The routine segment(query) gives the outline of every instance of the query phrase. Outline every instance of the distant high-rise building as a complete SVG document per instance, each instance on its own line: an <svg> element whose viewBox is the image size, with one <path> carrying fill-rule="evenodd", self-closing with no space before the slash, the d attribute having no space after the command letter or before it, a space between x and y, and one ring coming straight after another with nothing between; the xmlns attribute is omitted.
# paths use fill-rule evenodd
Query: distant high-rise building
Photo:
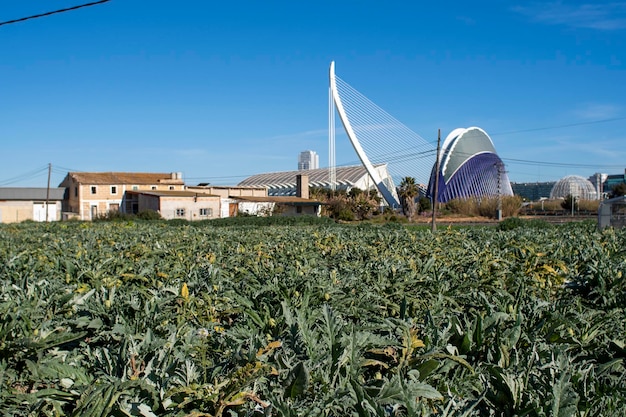
<svg viewBox="0 0 626 417"><path fill-rule="evenodd" d="M304 170L319 169L319 156L315 151L307 150L299 153L298 164L298 170Z"/></svg>
<svg viewBox="0 0 626 417"><path fill-rule="evenodd" d="M603 196L605 191L603 187L604 182L608 179L608 174L602 173L596 173L591 176L588 179L592 184L596 190L596 195L598 199L603 199L604 197Z"/></svg>
<svg viewBox="0 0 626 417"><path fill-rule="evenodd" d="M550 193L552 189L556 183L555 181L545 182L510 183L514 194L523 198L529 201L538 201L542 199L546 199L550 197Z"/></svg>

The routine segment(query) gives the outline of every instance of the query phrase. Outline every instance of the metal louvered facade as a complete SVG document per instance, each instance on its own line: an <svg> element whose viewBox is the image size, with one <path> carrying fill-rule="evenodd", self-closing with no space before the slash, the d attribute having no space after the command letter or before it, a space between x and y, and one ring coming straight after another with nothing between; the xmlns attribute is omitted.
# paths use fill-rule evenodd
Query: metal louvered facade
<svg viewBox="0 0 626 417"><path fill-rule="evenodd" d="M297 175L305 173L308 177L310 187L331 188L328 168L303 171L292 171L268 173L260 174L249 177L238 184L240 186L265 187L268 191L268 196L296 196L296 179ZM369 175L364 166L360 166L336 167L336 188L347 190L354 188L365 190L374 189L376 185ZM383 180L387 183L391 185L391 189L395 190L394 182L388 172L386 164L381 164L374 167Z"/></svg>
<svg viewBox="0 0 626 417"><path fill-rule="evenodd" d="M580 176L574 175L570 175L561 179L555 184L550 193L550 198L553 199L565 198L571 196L586 200L592 200L597 199L598 196L595 188L590 181Z"/></svg>
<svg viewBox="0 0 626 417"><path fill-rule="evenodd" d="M439 176L437 197L436 201L444 203L454 199L463 198L493 196L512 196L513 192L502 161L497 154L490 138L482 129L475 127L465 129L455 129L445 140L441 152L440 169L437 174L433 168L427 194L432 197L434 193L435 174Z"/></svg>

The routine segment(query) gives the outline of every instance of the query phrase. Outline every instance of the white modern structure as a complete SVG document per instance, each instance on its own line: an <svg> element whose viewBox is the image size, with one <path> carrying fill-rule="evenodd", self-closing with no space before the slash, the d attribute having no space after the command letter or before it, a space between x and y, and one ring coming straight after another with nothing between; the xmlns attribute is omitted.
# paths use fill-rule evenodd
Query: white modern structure
<svg viewBox="0 0 626 417"><path fill-rule="evenodd" d="M399 201L392 176L400 183L403 177L413 177L417 183L425 183L436 178L434 170L436 155L436 142L430 143L391 116L336 75L334 62L331 62L329 73L329 180L332 186L336 180L335 164L335 112L338 114L347 135L358 157L385 200L391 207L399 206ZM456 129L445 139L440 156L440 171L436 174L440 180L437 201L442 202L457 198L512 195L512 189L502 161L496 153L493 143L486 132L476 126L465 129ZM380 164L387 166L390 175L388 180L380 177L374 167ZM432 184L430 188L431 196L434 192Z"/></svg>
<svg viewBox="0 0 626 417"><path fill-rule="evenodd" d="M594 187L596 191L596 196L598 200L605 198L605 192L603 186L604 182L608 179L608 174L604 173L595 173L587 179Z"/></svg>
<svg viewBox="0 0 626 417"><path fill-rule="evenodd" d="M478 127L469 128L459 128L452 131L443 142L440 153L440 168L437 174L433 168L428 190L429 195L434 195L435 174L439 176L437 195L436 201L444 203L454 199L474 197L493 196L510 196L514 194L502 161L497 154L492 141L485 131Z"/></svg>
<svg viewBox="0 0 626 417"><path fill-rule="evenodd" d="M238 184L238 186L246 187L267 188L267 196L295 196L297 193L297 184L296 177L302 172L296 171L286 171L260 174L249 177ZM377 188L376 184L372 179L365 167L361 165L355 166L337 167L335 171L336 175L334 185L336 189L348 191L353 188L358 188L365 191ZM310 170L306 172L309 186L320 188L331 188L331 183L328 176L328 169L320 169ZM386 165L380 164L372 167L376 175L383 183L391 181Z"/></svg>
<svg viewBox="0 0 626 417"><path fill-rule="evenodd" d="M314 151L310 150L306 150L299 154L298 163L298 170L300 171L304 170L319 169L319 155Z"/></svg>
<svg viewBox="0 0 626 417"><path fill-rule="evenodd" d="M399 207L399 201L392 176L400 178L407 176L415 177L417 183L426 183L434 160L435 150L433 146L387 113L341 79L335 73L335 63L331 62L329 72L329 180L332 186L336 180L335 131L335 112L338 114L346 134L360 161L388 205L392 207ZM387 179L381 178L374 167L381 164L387 165L390 174Z"/></svg>
<svg viewBox="0 0 626 417"><path fill-rule="evenodd" d="M550 194L550 198L553 199L565 198L570 196L585 200L593 200L597 199L597 194L596 189L591 182L583 177L575 175L571 175L561 178L554 186Z"/></svg>

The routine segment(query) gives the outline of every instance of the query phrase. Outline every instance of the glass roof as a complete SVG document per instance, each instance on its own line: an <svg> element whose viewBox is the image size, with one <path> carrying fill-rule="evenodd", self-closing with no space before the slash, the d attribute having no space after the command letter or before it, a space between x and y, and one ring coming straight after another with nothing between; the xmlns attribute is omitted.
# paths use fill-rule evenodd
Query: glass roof
<svg viewBox="0 0 626 417"><path fill-rule="evenodd" d="M551 199L565 198L570 195L583 199L590 200L597 198L596 190L590 181L580 176L573 175L567 176L559 180L553 187L550 194Z"/></svg>

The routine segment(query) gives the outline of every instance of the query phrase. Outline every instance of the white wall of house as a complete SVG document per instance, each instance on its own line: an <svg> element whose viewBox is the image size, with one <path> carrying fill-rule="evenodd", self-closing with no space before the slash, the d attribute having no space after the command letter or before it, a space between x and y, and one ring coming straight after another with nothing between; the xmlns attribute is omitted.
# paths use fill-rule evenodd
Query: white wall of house
<svg viewBox="0 0 626 417"><path fill-rule="evenodd" d="M37 202L33 204L33 220L39 222L52 221L59 220L60 214L60 203L50 203L46 204L45 202Z"/></svg>
<svg viewBox="0 0 626 417"><path fill-rule="evenodd" d="M238 211L246 213L252 215L256 215L258 216L271 214L271 213L275 206L275 203L271 202L246 202L240 201L238 204Z"/></svg>
<svg viewBox="0 0 626 417"><path fill-rule="evenodd" d="M222 218L226 218L231 217L231 205L236 206L237 206L238 202L236 200L228 198L222 198L220 201L220 217ZM233 216L234 214L235 216L237 211L235 208Z"/></svg>
<svg viewBox="0 0 626 417"><path fill-rule="evenodd" d="M186 190L200 192L213 195L218 195L225 199L231 197L245 196L252 197L267 197L267 189L264 187L254 187L220 186L187 186Z"/></svg>
<svg viewBox="0 0 626 417"><path fill-rule="evenodd" d="M212 219L220 217L220 200L218 196L199 196L195 197L183 196L156 196L140 194L139 203L139 211L150 210L158 211L164 219L185 219L190 221L194 221Z"/></svg>
<svg viewBox="0 0 626 417"><path fill-rule="evenodd" d="M30 220L42 222L46 221L46 202L22 201L4 201L0 203L0 223L15 223ZM61 210L61 202L48 202L48 221L56 221L60 220Z"/></svg>

